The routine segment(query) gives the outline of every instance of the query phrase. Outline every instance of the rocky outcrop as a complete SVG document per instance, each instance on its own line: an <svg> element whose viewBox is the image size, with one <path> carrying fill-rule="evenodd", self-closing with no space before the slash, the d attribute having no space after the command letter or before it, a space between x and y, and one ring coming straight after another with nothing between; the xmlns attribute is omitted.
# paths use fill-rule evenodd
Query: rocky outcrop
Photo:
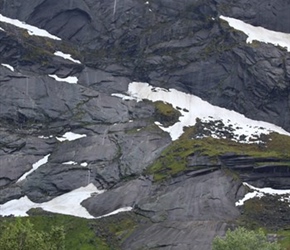
<svg viewBox="0 0 290 250"><path fill-rule="evenodd" d="M47 1L21 3L15 0L13 5L2 2L2 13L12 17L17 17L23 20L46 29L55 34L80 46L85 63L93 67L104 68L114 65L114 74L124 80L128 77L132 80L147 81L154 85L165 87L174 87L197 95L214 104L238 111L251 118L273 122L289 130L288 90L289 86L289 54L284 50L269 44L256 43L253 45L245 43L246 36L229 28L227 24L217 17L221 14L226 15L244 20L255 25L260 25L273 30L287 32L290 20L287 16L289 5L281 0L267 1L262 4L245 1L240 2L184 0L181 4L173 1L156 1L148 4L144 1L119 1L93 2L88 0L80 1L57 1L53 4Z"/></svg>
<svg viewBox="0 0 290 250"><path fill-rule="evenodd" d="M176 178L166 182L161 185L157 183L152 183L150 179L144 178L127 182L118 187L89 199L82 203L92 215L99 216L109 213L119 208L130 206L134 207L134 212L149 219L146 223L138 226L122 245L122 249L162 249L210 249L212 240L214 236L223 234L231 225L231 221L236 219L240 214L238 208L234 206L235 201L241 197L245 191L243 187L230 176L221 171L216 171L212 173L200 176L188 178Z"/></svg>
<svg viewBox="0 0 290 250"><path fill-rule="evenodd" d="M223 165L240 173L240 178L246 182L251 183L255 186L260 187L270 187L278 189L288 189L289 187L288 179L290 176L289 159L284 159L272 157L266 158L268 157L250 157L246 155L238 155L231 153L223 155L220 158Z"/></svg>
<svg viewBox="0 0 290 250"><path fill-rule="evenodd" d="M115 94L125 94L131 81L145 81L155 86L166 88L173 88L196 95L213 104L240 112L251 118L272 122L290 131L289 95L290 63L289 53L283 48L259 42L246 43L246 35L229 27L228 23L218 18L221 14L241 19L249 23L284 32L289 32L289 4L282 0L264 1L188 0L177 1L169 0L144 1L48 0L0 1L0 13L43 28L60 37L62 42L29 35L25 30L0 22L0 62L14 67L14 71L0 65L0 204L27 195L33 202L43 202L90 183L108 191L85 200L82 204L93 216L101 216L127 206L133 207L133 213L143 218L121 243L123 249L187 249L210 250L213 237L224 233L242 213L234 204L246 192L240 181L246 181L261 187L289 188L289 157L261 157L244 153L219 153L213 149L206 151L204 145L185 143L175 144L181 147L164 151L172 143L169 135L153 123L157 120L168 126L174 124L182 114L166 104L146 101L124 100ZM48 161L20 182L19 177L31 170L33 164L49 153ZM79 133L86 136L73 141L58 141L67 132ZM58 50L71 54L82 63L76 63L54 55ZM70 76L77 78L77 84L65 82L65 78ZM162 163L155 172L151 169L158 160ZM57 75L62 81L55 80L48 75ZM222 134L227 139L231 139L230 133ZM159 181L154 177L156 173L161 175ZM209 126L223 125L218 122Z"/></svg>

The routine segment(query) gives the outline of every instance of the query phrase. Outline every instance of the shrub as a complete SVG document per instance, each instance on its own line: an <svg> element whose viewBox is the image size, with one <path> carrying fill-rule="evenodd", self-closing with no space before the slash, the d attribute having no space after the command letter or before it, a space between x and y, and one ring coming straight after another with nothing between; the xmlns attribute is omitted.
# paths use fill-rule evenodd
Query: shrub
<svg viewBox="0 0 290 250"><path fill-rule="evenodd" d="M283 250L277 242L272 243L268 241L266 236L262 230L256 231L249 231L242 227L239 228L233 231L228 230L226 234L225 238L216 237L213 241L212 249L215 250Z"/></svg>
<svg viewBox="0 0 290 250"><path fill-rule="evenodd" d="M40 250L38 249L45 250L65 250L64 243L65 236L63 228L59 227L54 227L48 232L40 232L34 229L32 223L27 219L24 220L20 218L16 218L15 222L4 225L3 231L1 232L0 239L0 249L3 250Z"/></svg>

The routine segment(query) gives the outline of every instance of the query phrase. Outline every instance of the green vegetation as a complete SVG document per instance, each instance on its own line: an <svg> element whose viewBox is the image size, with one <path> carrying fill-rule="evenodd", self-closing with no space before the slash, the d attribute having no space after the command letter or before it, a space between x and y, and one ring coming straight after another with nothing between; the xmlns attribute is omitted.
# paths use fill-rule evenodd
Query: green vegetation
<svg viewBox="0 0 290 250"><path fill-rule="evenodd" d="M220 238L221 237L216 237L213 242L213 250L254 250L252 249L259 250L280 250L282 249L280 245L276 242L271 243L270 241L269 243L265 234L261 229L257 231L249 231L242 227L239 228L233 231L228 230L224 239Z"/></svg>
<svg viewBox="0 0 290 250"><path fill-rule="evenodd" d="M243 209L243 213L237 221L238 225L242 226L248 229L255 230L262 228L264 232L270 233L275 235L279 243L283 249L290 250L290 236L289 223L287 219L280 219L284 217L287 218L290 210L289 204L286 202L282 202L279 197L269 195L261 198L255 198L248 200L244 203Z"/></svg>
<svg viewBox="0 0 290 250"><path fill-rule="evenodd" d="M2 227L0 241L0 249L5 250L37 250L41 249L46 250L64 250L65 248L64 244L65 236L64 231L62 227L52 227L48 232L40 231L34 228L33 224L27 219L16 218L12 223L5 223Z"/></svg>
<svg viewBox="0 0 290 250"><path fill-rule="evenodd" d="M277 236L278 234L279 240L279 242L282 248L286 250L290 250L290 230L288 229L289 230L284 230L278 231Z"/></svg>
<svg viewBox="0 0 290 250"><path fill-rule="evenodd" d="M239 155L247 155L252 157L263 158L269 157L279 159L285 163L290 161L290 150L286 150L290 148L290 137L274 133L263 137L265 144L251 144L239 143L226 139L216 139L209 137L201 139L192 139L196 133L197 127L186 128L183 135L162 152L161 156L148 168L147 173L154 175L154 180L157 181L165 179L183 171L192 169L187 166L187 158L195 154L203 155L209 158L213 165L218 162L218 157L229 152ZM198 170L198 166L193 168Z"/></svg>
<svg viewBox="0 0 290 250"><path fill-rule="evenodd" d="M30 250L38 249L59 250L65 249L82 250L120 250L120 244L131 234L138 223L137 222L138 218L133 214L127 213L123 213L119 215L94 220L58 214L52 214L38 209L34 209L30 211L31 216L29 218L25 217L21 219L12 217L0 218L0 237L8 239L4 229L7 228L14 228L20 219L20 223L30 230L29 233L34 234L39 238L45 239L43 244L40 240L36 241L40 247L40 243L48 246L52 246L49 240L53 237L47 237L56 234L61 236L65 234L65 239L62 241L55 236L53 241L54 245L58 242L63 242L63 248L48 248L42 247L33 248L33 246L28 248L23 248L23 250L29 249ZM0 245L1 250L17 250L21 248L4 248ZM13 238L13 234L9 233L10 237L9 239ZM30 237L28 242L30 245Z"/></svg>
<svg viewBox="0 0 290 250"><path fill-rule="evenodd" d="M179 111L174 108L171 104L160 101L156 101L155 103L154 101L155 109L155 119L161 123L165 126L169 126L172 125L177 122L181 114Z"/></svg>

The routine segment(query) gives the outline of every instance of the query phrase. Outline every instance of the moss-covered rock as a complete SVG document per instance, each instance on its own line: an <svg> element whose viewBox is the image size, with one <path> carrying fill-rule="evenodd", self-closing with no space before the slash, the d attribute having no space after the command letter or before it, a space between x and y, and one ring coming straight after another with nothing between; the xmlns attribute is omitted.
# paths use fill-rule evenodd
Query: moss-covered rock
<svg viewBox="0 0 290 250"><path fill-rule="evenodd" d="M155 109L155 114L154 116L155 120L163 124L165 127L170 126L177 122L181 114L179 111L174 108L171 104L160 101L156 101L155 103L154 101Z"/></svg>
<svg viewBox="0 0 290 250"><path fill-rule="evenodd" d="M287 150L290 146L290 137L272 132L270 135L264 136L264 143L260 144L252 144L240 143L227 139L215 139L211 137L206 137L199 139L190 139L195 137L195 135L199 133L198 124L197 126L186 128L184 134L179 139L175 141L167 148L163 152L159 158L148 168L147 172L154 175L154 180L162 180L173 176L184 171L197 170L201 168L205 168L215 166L221 166L220 161L220 157L225 154L230 153L237 155L253 157L253 159L257 158L257 164L263 163L263 157L269 165L269 156L276 164L280 161L286 166L290 166L289 162L290 160L290 152ZM199 156L197 157L207 156L207 163L193 165L189 164L190 158Z"/></svg>

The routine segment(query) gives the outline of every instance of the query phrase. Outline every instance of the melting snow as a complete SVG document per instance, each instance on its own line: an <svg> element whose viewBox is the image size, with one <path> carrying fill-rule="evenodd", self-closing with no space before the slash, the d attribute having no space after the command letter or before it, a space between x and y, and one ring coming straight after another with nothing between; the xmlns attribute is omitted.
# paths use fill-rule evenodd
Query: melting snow
<svg viewBox="0 0 290 250"><path fill-rule="evenodd" d="M52 135L46 136L40 135L42 136L38 136L38 138L43 139L49 139L54 137Z"/></svg>
<svg viewBox="0 0 290 250"><path fill-rule="evenodd" d="M87 167L88 165L88 163L86 162L84 162L80 164L82 167Z"/></svg>
<svg viewBox="0 0 290 250"><path fill-rule="evenodd" d="M244 202L255 197L261 198L262 197L267 194L270 195L289 195L288 199L283 197L279 200L283 201L285 200L289 200L290 196L290 190L283 190L275 189L267 187L263 188L258 188L253 186L249 184L244 182L243 184L252 190L254 190L255 191L246 194L244 198L235 203L236 206L239 206L244 205Z"/></svg>
<svg viewBox="0 0 290 250"><path fill-rule="evenodd" d="M71 55L70 54L66 54L60 51L57 51L53 54L55 55L63 58L67 60L69 60L75 63L81 64L82 63L78 60L73 59Z"/></svg>
<svg viewBox="0 0 290 250"><path fill-rule="evenodd" d="M10 66L12 65L6 64L0 64L3 66L11 70L12 71L14 71L14 67Z"/></svg>
<svg viewBox="0 0 290 250"><path fill-rule="evenodd" d="M88 136L85 134L78 134L71 132L67 132L61 137L56 137L56 139L62 142L63 141L71 141L79 139Z"/></svg>
<svg viewBox="0 0 290 250"><path fill-rule="evenodd" d="M264 194L260 192L256 191L249 193L246 194L244 198L235 203L236 206L240 206L244 205L244 202L248 200L256 197L260 198L264 196Z"/></svg>
<svg viewBox="0 0 290 250"><path fill-rule="evenodd" d="M70 76L65 78L61 78L56 75L49 75L49 77L51 77L55 79L56 81L65 82L72 84L76 84L78 82L78 78L74 76Z"/></svg>
<svg viewBox="0 0 290 250"><path fill-rule="evenodd" d="M257 27L246 23L240 20L234 18L226 17L221 15L220 18L228 22L230 26L245 33L248 37L247 39L247 43L251 43L254 39L255 40L262 42L269 43L273 44L277 46L278 45L282 47L286 47L289 52L290 52L290 34L279 32L269 30L262 27Z"/></svg>
<svg viewBox="0 0 290 250"><path fill-rule="evenodd" d="M27 213L30 209L35 208L41 208L46 211L63 214L86 218L95 218L88 213L88 212L81 204L82 201L88 198L94 193L100 194L100 193L104 192L97 189L93 184L89 184L89 185L85 187L81 187L68 193L62 195L55 198L50 201L42 203L35 203L29 200L28 196L25 196L17 200L12 200L0 206L0 215L5 216L13 215L16 216L28 216Z"/></svg>
<svg viewBox="0 0 290 250"><path fill-rule="evenodd" d="M133 208L131 207L123 207L125 208L120 208L112 212L105 215L104 215L97 217L98 218L96 219L101 218L113 215L121 212L125 212L132 211Z"/></svg>
<svg viewBox="0 0 290 250"><path fill-rule="evenodd" d="M32 208L33 208L37 207L35 206L36 204L29 200L30 199L26 196L23 197L17 200L13 200L9 201L2 205L0 205L0 215L3 216L7 216L11 215L18 216L28 216L26 212Z"/></svg>
<svg viewBox="0 0 290 250"><path fill-rule="evenodd" d="M111 93L111 96L118 97L122 99L123 100L135 100L135 98L127 95L117 93L113 93L112 95Z"/></svg>
<svg viewBox="0 0 290 250"><path fill-rule="evenodd" d="M26 179L27 176L36 170L41 166L47 163L48 161L48 157L51 155L49 154L45 156L41 159L32 165L32 169L31 170L27 172L18 179L17 182L19 182L25 179Z"/></svg>
<svg viewBox="0 0 290 250"><path fill-rule="evenodd" d="M64 162L61 164L68 165L77 165L77 162L71 161L67 161L69 162Z"/></svg>
<svg viewBox="0 0 290 250"><path fill-rule="evenodd" d="M41 29L31 25L27 24L16 19L12 19L4 16L0 14L0 21L3 22L11 24L17 27L25 29L28 31L29 35L33 35L37 36L46 37L56 40L61 40L60 38L51 34L45 30Z"/></svg>
<svg viewBox="0 0 290 250"><path fill-rule="evenodd" d="M170 133L172 140L178 139L182 135L184 126L193 126L196 122L196 118L199 118L203 121L213 121L217 120L222 121L225 126L232 126L235 128L234 132L235 138L233 139L239 141L240 136L244 135L247 142L253 137L272 132L277 132L281 134L290 135L290 134L283 129L275 125L266 122L253 120L245 117L245 116L234 111L228 110L227 109L212 105L209 103L196 96L181 92L172 88L168 90L151 86L147 83L135 82L129 83L128 94L133 97L138 101L143 99L147 99L153 101L163 101L171 104L176 108L178 107L182 115L177 123L172 126L165 128L159 125L161 129Z"/></svg>

